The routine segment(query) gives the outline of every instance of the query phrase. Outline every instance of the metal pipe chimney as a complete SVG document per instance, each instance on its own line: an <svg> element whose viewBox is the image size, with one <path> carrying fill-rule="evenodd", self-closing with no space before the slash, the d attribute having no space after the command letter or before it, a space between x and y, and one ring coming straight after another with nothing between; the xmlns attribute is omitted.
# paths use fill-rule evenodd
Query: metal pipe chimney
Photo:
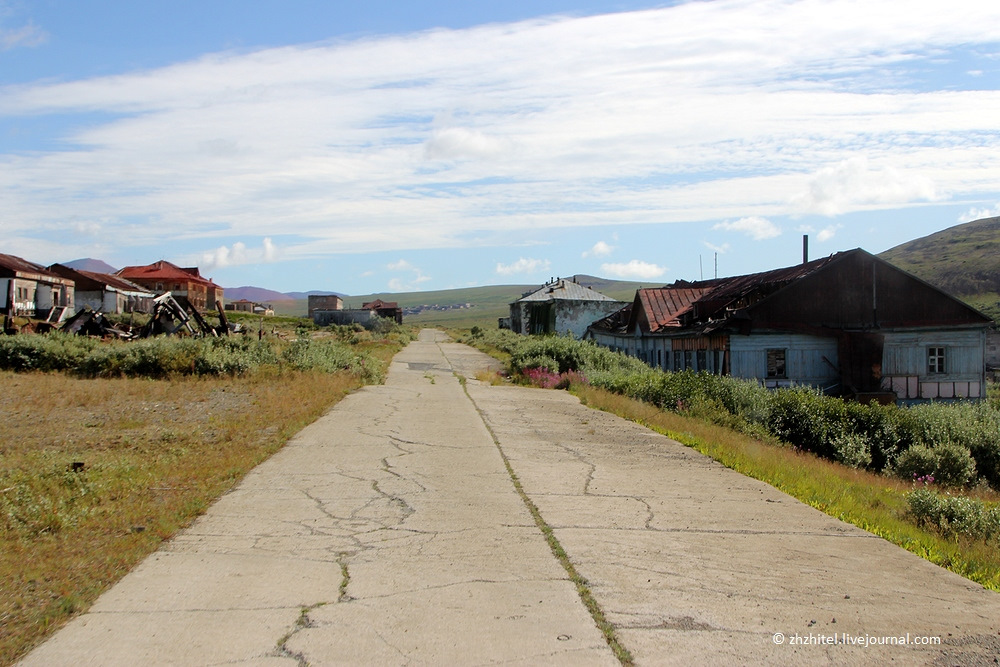
<svg viewBox="0 0 1000 667"><path fill-rule="evenodd" d="M808 263L809 259L808 250L808 235L804 233L803 237L802 248L802 260L803 264Z"/></svg>

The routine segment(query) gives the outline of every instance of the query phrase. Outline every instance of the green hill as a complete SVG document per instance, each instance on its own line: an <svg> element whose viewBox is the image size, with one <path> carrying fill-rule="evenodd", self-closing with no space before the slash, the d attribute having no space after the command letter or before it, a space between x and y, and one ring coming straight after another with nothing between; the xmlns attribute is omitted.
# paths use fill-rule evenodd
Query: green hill
<svg viewBox="0 0 1000 667"><path fill-rule="evenodd" d="M899 245L880 254L881 258L963 300L997 321L1000 316L1000 217L992 217L957 225L936 233Z"/></svg>
<svg viewBox="0 0 1000 667"><path fill-rule="evenodd" d="M524 293L539 288L540 284L501 285L420 292L390 293L386 292L344 297L344 308L358 308L364 302L378 299L397 302L404 311L411 310L404 314L404 323L422 326L469 327L476 325L487 327L496 327L498 318L508 316L510 303L520 298ZM612 298L623 301L632 301L637 288L645 285L637 282L612 280L580 274L574 277L578 283L588 286ZM306 316L308 308L306 299L273 303L276 313L282 315Z"/></svg>

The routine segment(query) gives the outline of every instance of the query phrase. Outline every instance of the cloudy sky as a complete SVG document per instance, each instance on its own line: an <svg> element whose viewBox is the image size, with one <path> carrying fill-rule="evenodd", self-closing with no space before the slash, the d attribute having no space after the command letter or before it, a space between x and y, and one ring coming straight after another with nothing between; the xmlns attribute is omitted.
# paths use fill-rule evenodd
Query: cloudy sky
<svg viewBox="0 0 1000 667"><path fill-rule="evenodd" d="M989 0L729 0L664 3L623 0L531 0L496 3L406 0L0 0L0 251L45 264L93 256L117 267L165 259L200 269L225 287L255 285L283 291L322 289L354 294L542 281L582 272L655 284L723 275L760 271L800 262L802 234L809 234L813 258L858 246L875 253L961 222L1000 213L1000 3Z"/></svg>

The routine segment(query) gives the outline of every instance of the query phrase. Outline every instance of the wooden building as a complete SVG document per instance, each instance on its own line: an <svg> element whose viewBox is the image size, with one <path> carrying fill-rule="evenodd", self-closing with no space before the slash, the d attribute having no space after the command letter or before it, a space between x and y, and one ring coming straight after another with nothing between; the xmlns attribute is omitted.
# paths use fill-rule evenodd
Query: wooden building
<svg viewBox="0 0 1000 667"><path fill-rule="evenodd" d="M50 319L57 321L62 320L62 312L72 314L75 303L75 285L72 279L65 278L50 271L42 266L12 255L0 254L0 310L6 315Z"/></svg>
<svg viewBox="0 0 1000 667"><path fill-rule="evenodd" d="M87 306L95 311L112 314L129 313L152 313L154 294L146 289L115 275L74 269L60 264L55 264L47 268L54 273L75 282L75 306L78 311Z"/></svg>
<svg viewBox="0 0 1000 667"><path fill-rule="evenodd" d="M908 402L933 399L980 398L985 396L985 339L991 320L961 301L859 248L795 266L751 275L694 282L680 281L662 288L638 290L632 305L591 325L586 336L603 346L620 350L666 370L694 370L756 379L768 387L812 385L832 394Z"/></svg>

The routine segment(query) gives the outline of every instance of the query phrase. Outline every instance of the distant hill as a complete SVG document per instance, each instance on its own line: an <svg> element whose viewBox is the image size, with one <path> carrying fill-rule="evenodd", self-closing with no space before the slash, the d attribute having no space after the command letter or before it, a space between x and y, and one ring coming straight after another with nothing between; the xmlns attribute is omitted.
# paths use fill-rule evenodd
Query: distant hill
<svg viewBox="0 0 1000 667"><path fill-rule="evenodd" d="M83 258L61 263L67 267L80 271L86 271L98 273L109 274L115 273L118 270L101 260L90 258Z"/></svg>
<svg viewBox="0 0 1000 667"><path fill-rule="evenodd" d="M276 301L283 301L294 300L295 297L275 291L257 287L247 286L231 288L224 288L224 294L227 301L238 301L243 299L257 303L270 303Z"/></svg>
<svg viewBox="0 0 1000 667"><path fill-rule="evenodd" d="M335 295L345 299L348 295L339 292L318 290L312 290L307 292L291 292L285 293L285 297L292 299L308 299L309 296L314 295Z"/></svg>
<svg viewBox="0 0 1000 667"><path fill-rule="evenodd" d="M965 301L996 320L1000 317L1000 217L991 217L957 225L936 233L899 245L878 255L892 264Z"/></svg>
<svg viewBox="0 0 1000 667"><path fill-rule="evenodd" d="M362 303L378 299L397 302L404 311L404 322L417 325L467 327L476 324L483 326L496 326L497 319L509 315L509 303L519 299L524 293L538 288L543 283L527 284L499 285L419 292L405 292L399 293L385 292L362 295L341 295L346 309L360 307ZM580 274L572 277L580 284L588 286L614 299L629 302L633 299L637 287L659 285L663 283L642 283L612 280ZM307 294L328 294L332 292L287 293L302 297L294 300L274 303L276 314L292 316L305 316L307 312ZM231 297L228 288L226 294L227 299L240 297Z"/></svg>

